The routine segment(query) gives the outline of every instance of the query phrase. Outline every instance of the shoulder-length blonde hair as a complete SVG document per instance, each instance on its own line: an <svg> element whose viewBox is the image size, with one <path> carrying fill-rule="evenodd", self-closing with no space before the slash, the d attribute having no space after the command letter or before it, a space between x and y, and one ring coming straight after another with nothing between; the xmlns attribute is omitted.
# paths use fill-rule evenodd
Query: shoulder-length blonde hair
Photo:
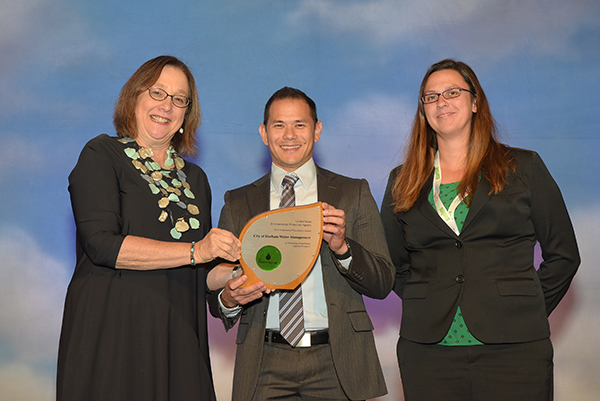
<svg viewBox="0 0 600 401"><path fill-rule="evenodd" d="M469 205L475 192L478 186L480 175L490 183L491 187L490 194L500 192L505 186L508 172L515 169L515 162L508 152L508 148L497 141L497 126L490 109L488 101L475 73L467 64L450 59L446 59L432 65L425 75L421 84L419 98L424 94L424 89L430 76L435 72L443 70L455 70L463 77L476 98L477 106L477 112L473 114L471 125L471 131L466 159L466 168L463 176L460 181L458 191ZM437 149L437 135L427 121L422 101L419 99L418 108L413 124L410 138L402 167L392 187L394 213L405 211L411 208L419 197L422 188L429 178L433 169L435 153Z"/></svg>
<svg viewBox="0 0 600 401"><path fill-rule="evenodd" d="M129 79L124 85L116 102L113 119L114 126L119 137L136 138L138 129L136 121L135 111L140 94L149 89L159 78L165 66L171 66L180 70L186 75L188 82L188 96L190 102L186 110L183 125L183 134L177 133L170 142L177 152L185 156L195 156L197 150L196 133L201 123L201 112L198 99L198 95L194 78L188 67L180 60L172 56L163 55L145 62Z"/></svg>

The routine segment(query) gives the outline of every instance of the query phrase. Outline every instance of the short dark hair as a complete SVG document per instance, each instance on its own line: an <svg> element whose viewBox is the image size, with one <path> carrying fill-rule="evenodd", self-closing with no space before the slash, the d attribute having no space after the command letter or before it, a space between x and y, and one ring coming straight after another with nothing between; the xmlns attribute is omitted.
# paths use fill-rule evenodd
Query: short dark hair
<svg viewBox="0 0 600 401"><path fill-rule="evenodd" d="M268 121L270 108L272 103L277 100L290 99L301 99L305 101L308 105L310 109L312 118L313 118L315 125L318 120L317 115L316 105L314 101L301 90L285 86L277 91L270 97L265 106L264 112L263 123L266 125Z"/></svg>
<svg viewBox="0 0 600 401"><path fill-rule="evenodd" d="M201 123L201 113L195 81L190 69L181 61L175 57L163 55L145 62L129 79L124 85L116 102L113 118L113 122L118 136L136 139L138 130L135 112L139 96L157 81L166 66L171 66L182 71L187 78L189 88L187 96L191 101L186 110L183 125L183 134L176 134L172 139L171 143L177 152L185 156L195 156L197 147L196 140L196 133Z"/></svg>

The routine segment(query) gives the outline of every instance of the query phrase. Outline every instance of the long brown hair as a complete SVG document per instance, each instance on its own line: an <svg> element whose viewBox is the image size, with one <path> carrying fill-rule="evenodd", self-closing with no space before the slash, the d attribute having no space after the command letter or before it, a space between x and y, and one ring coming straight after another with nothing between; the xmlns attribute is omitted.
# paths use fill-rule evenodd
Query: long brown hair
<svg viewBox="0 0 600 401"><path fill-rule="evenodd" d="M137 135L137 126L135 112L139 96L158 80L165 66L172 66L182 71L187 78L189 87L188 96L190 103L187 107L182 128L183 134L177 133L170 142L177 152L185 156L195 156L197 150L196 133L201 123L201 112L198 99L198 95L194 78L188 67L180 60L172 56L160 56L143 63L124 85L116 102L113 119L114 126L119 137L127 137L135 139Z"/></svg>
<svg viewBox="0 0 600 401"><path fill-rule="evenodd" d="M424 95L424 89L429 78L434 72L445 70L455 70L463 77L476 98L477 104L477 112L472 116L470 137L466 158L466 169L458 187L458 191L469 205L476 190L478 186L480 175L490 183L491 187L490 194L499 192L505 187L508 172L516 168L514 159L509 155L507 147L498 142L497 126L492 114L485 94L474 71L465 63L450 59L446 59L432 65L423 78L420 89L420 96ZM433 169L435 153L437 149L437 139L436 134L427 121L423 103L419 100L418 107L413 124L410 139L402 166L392 188L393 204L395 213L405 211L411 208L417 200L423 187L429 178Z"/></svg>

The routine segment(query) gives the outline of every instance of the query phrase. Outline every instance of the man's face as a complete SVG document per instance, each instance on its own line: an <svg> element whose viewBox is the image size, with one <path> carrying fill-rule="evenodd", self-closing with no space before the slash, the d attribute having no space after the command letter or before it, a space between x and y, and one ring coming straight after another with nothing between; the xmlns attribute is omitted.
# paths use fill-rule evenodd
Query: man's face
<svg viewBox="0 0 600 401"><path fill-rule="evenodd" d="M293 172L307 162L312 156L314 145L319 140L322 128L321 121L314 122L308 104L302 99L282 99L272 102L268 114L269 118L266 124L261 124L259 131L263 141L269 148L273 162L277 166L289 172Z"/></svg>

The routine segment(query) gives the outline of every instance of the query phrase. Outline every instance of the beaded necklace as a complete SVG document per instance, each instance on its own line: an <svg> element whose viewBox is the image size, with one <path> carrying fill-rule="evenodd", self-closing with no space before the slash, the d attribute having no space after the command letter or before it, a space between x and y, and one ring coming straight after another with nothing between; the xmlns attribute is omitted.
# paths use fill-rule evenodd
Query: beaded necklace
<svg viewBox="0 0 600 401"><path fill-rule="evenodd" d="M190 229L196 229L200 228L200 223L196 217L200 212L199 208L184 198L196 199L187 180L187 176L183 170L185 162L171 145L167 151L166 168L162 168L159 164L152 159L154 153L152 149L139 146L133 138L120 138L119 142L134 147L127 147L123 150L127 156L132 159L132 164L141 172L140 176L147 182L152 193L159 196L158 205L161 211L157 219L162 223L170 220L171 226L170 235L175 239L180 239L183 233ZM171 209L172 204L187 212L185 216L175 219Z"/></svg>

